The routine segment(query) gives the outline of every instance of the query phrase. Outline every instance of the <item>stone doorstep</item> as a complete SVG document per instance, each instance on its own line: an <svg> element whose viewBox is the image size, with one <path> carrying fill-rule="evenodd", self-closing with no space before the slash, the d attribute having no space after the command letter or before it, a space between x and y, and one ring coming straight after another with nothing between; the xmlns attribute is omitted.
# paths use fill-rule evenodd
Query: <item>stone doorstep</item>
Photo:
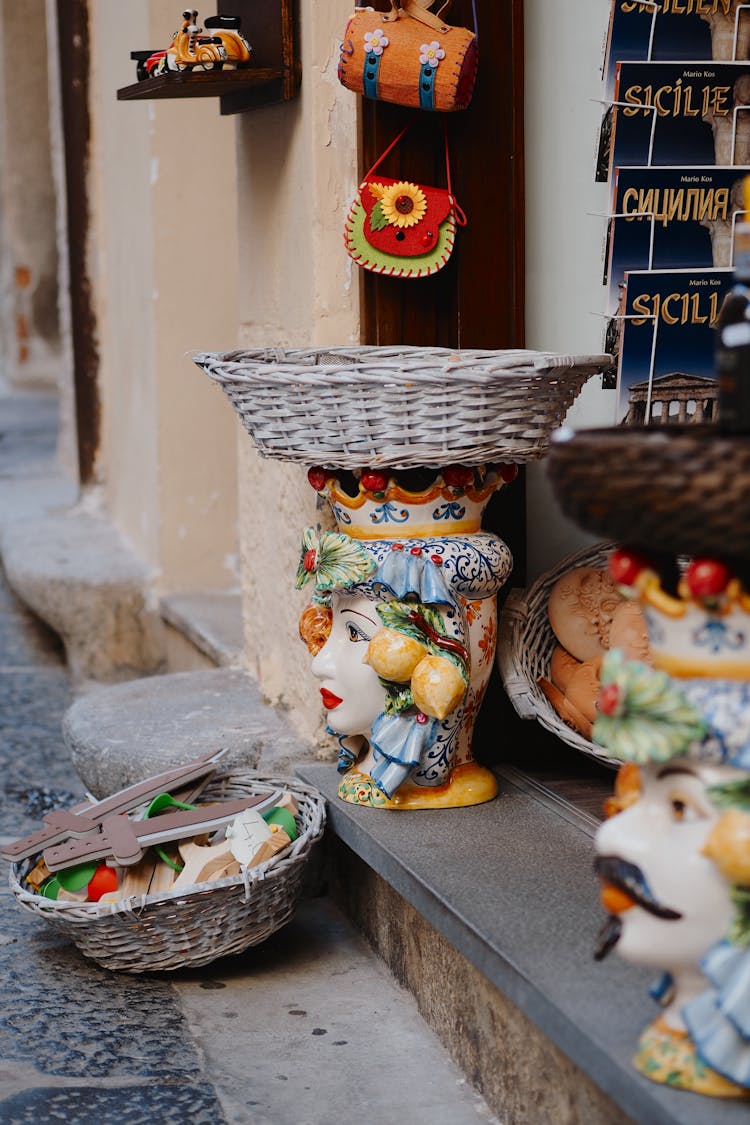
<svg viewBox="0 0 750 1125"><path fill-rule="evenodd" d="M207 663L216 667L237 666L241 661L244 648L241 593L232 591L216 591L175 594L163 597L159 604L162 619L169 628L179 634Z"/></svg>
<svg viewBox="0 0 750 1125"><path fill-rule="evenodd" d="M412 990L422 1014L499 1118L509 1125L624 1125L628 1120L656 1125L706 1125L707 1100L652 1084L635 1072L630 1062L640 1032L655 1012L646 990L654 975L613 957L603 966L593 962L592 950L602 915L591 867L593 826L524 786L513 772L498 770L502 790L497 800L475 808L431 812L389 812L347 805L336 798L338 776L332 764L318 765L278 712L263 702L254 680L238 668L158 676L100 688L79 699L66 714L62 730L75 767L85 785L97 797L219 747L229 747L228 763L274 775L297 774L327 797L334 886L339 903L364 932L402 984ZM746 1105L710 1102L711 1125L747 1125Z"/></svg>
<svg viewBox="0 0 750 1125"><path fill-rule="evenodd" d="M116 680L156 672L163 666L164 655L160 615L147 603L148 573L139 559L108 521L76 509L60 512L41 512L35 517L13 519L13 512L0 514L0 552L10 587L21 600L62 638L74 680Z"/></svg>
<svg viewBox="0 0 750 1125"><path fill-rule="evenodd" d="M87 789L98 799L142 779L220 749L226 749L225 766L258 770L272 776L292 776L295 766L308 757L308 750L277 710L263 702L257 683L241 669L215 669L206 671L167 674L94 689L74 702L63 719L63 737L76 771Z"/></svg>
<svg viewBox="0 0 750 1125"><path fill-rule="evenodd" d="M401 982L413 992L421 1012L491 1108L508 1125L622 1125L625 1121L666 1125L747 1125L747 1104L706 1099L649 1082L630 1065L639 1035L657 1011L646 990L656 974L611 956L604 965L593 962L592 949L603 917L592 867L592 826L521 784L513 771L497 770L501 788L499 799L474 808L428 812L396 812L351 806L336 798L338 775L331 765L311 764L297 769L301 778L326 796L336 900L358 925Z"/></svg>

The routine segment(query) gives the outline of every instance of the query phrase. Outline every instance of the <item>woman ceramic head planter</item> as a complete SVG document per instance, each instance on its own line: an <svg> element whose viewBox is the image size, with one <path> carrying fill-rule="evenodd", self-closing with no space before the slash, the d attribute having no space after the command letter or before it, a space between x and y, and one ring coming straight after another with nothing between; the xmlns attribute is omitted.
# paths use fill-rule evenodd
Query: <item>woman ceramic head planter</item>
<svg viewBox="0 0 750 1125"><path fill-rule="evenodd" d="M347 500L337 496L338 519L348 532L305 533L297 586L315 585L313 601L303 612L299 630L314 656L311 669L318 680L330 730L339 740L340 797L350 802L393 808L453 807L486 801L496 794L495 778L470 758L471 729L489 675L494 647L494 596L510 566L510 552L495 536L479 532L450 533L444 514L434 521L434 535L407 535L412 508L419 510L419 530L425 532L425 507L435 511L435 500L400 492L400 508L375 493L365 514L382 535L378 539L353 534L363 526L342 509ZM461 505L451 498L454 520Z"/></svg>
<svg viewBox="0 0 750 1125"><path fill-rule="evenodd" d="M675 587L665 589L654 570L639 565L624 585L633 591L638 573L660 668L626 661L615 650L605 658L594 738L623 763L607 820L596 836L596 868L602 882L602 901L609 916L600 938L599 958L615 947L625 959L664 970L653 996L664 1006L661 1017L643 1033L635 1059L636 1067L653 1080L718 1097L750 1097L750 688L737 627L744 615L743 643L748 623L744 592L729 572L692 566ZM614 559L613 573L623 579L621 552ZM719 664L724 679L710 675ZM677 678L680 666L689 674Z"/></svg>

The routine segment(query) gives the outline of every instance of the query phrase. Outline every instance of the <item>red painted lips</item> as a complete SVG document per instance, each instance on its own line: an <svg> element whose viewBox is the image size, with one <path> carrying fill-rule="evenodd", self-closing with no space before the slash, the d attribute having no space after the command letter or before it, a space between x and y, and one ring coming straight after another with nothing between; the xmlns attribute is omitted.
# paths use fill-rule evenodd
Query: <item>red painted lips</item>
<svg viewBox="0 0 750 1125"><path fill-rule="evenodd" d="M335 709L337 707L344 701L341 698L324 688L321 688L320 691L324 707L329 710Z"/></svg>

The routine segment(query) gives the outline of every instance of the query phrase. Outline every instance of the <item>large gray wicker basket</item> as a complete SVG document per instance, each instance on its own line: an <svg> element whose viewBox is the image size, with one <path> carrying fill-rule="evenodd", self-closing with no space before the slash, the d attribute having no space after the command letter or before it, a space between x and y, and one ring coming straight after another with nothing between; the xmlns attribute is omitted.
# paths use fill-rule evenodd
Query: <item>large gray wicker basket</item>
<svg viewBox="0 0 750 1125"><path fill-rule="evenodd" d="M341 468L441 466L451 462L473 465L502 460L521 462L542 458L551 438L586 381L610 364L610 356L563 356L529 350L486 351L407 347L336 347L323 350L275 349L197 354L193 360L226 392L262 456L313 465Z"/></svg>
<svg viewBox="0 0 750 1125"><path fill-rule="evenodd" d="M527 590L512 590L505 602L498 634L497 663L505 689L517 713L524 719L535 719L564 742L604 764L618 767L621 763L607 755L602 747L582 736L562 720L537 683L539 677L549 678L550 663L553 651L558 643L549 623L547 609L550 591L558 579L573 568L586 566L604 568L615 543L601 543L564 558L557 566L544 574Z"/></svg>
<svg viewBox="0 0 750 1125"><path fill-rule="evenodd" d="M311 849L322 836L325 822L324 799L313 789L298 782L238 771L214 779L202 794L201 801L285 790L292 794L298 806L297 839L271 859L236 876L197 885L191 889L130 898L114 904L55 902L35 893L25 885L25 877L34 865L35 858L10 866L10 887L18 903L72 940L81 952L107 969L131 973L174 970L203 965L228 954L236 954L267 939L292 918L302 887L302 878Z"/></svg>

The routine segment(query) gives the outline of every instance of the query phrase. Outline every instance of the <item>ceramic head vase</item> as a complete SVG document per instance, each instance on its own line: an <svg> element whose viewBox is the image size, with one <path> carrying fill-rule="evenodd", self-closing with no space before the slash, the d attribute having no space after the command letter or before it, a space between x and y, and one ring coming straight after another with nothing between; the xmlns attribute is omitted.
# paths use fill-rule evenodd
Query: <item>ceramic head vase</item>
<svg viewBox="0 0 750 1125"><path fill-rule="evenodd" d="M430 472L419 484L411 473L410 488L387 472L363 473L344 482L323 470L310 470L310 482L330 502L340 530L319 534L309 528L304 534L297 587L313 587L313 598L302 614L300 631L313 656L311 670L318 680L330 732L339 740L340 797L349 802L387 808L429 808L471 805L493 798L498 790L493 775L474 761L470 750L473 727L491 671L496 637L496 594L512 567L510 551L496 536L481 531L481 514L492 493L504 483L500 471L456 469Z"/></svg>
<svg viewBox="0 0 750 1125"><path fill-rule="evenodd" d="M653 995L663 1007L662 1015L644 1032L634 1061L639 1070L657 1082L719 1097L750 1097L750 599L728 566L714 559L695 559L680 578L675 562L654 564L638 552L616 551L609 568L624 593L641 599L648 622L654 666L627 661L615 650L605 658L594 738L623 763L607 819L596 836L596 868L602 882L602 901L608 914L596 956L602 958L615 946L624 959L663 970Z"/></svg>

